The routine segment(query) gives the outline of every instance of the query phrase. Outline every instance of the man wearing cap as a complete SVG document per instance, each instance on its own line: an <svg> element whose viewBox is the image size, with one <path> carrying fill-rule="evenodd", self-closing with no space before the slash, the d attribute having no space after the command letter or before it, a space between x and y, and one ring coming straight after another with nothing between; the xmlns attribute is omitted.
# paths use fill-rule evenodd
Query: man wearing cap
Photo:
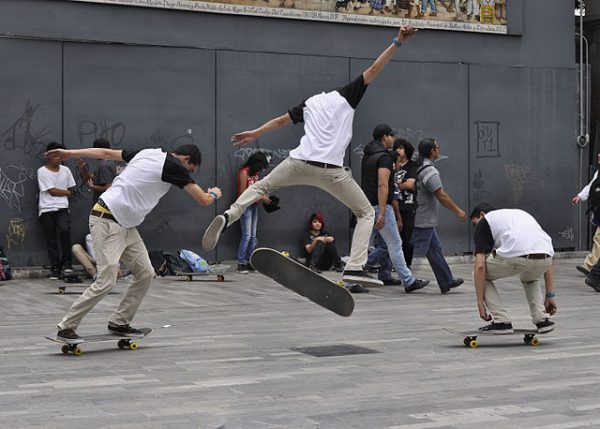
<svg viewBox="0 0 600 429"><path fill-rule="evenodd" d="M554 253L551 239L532 216L523 210L515 209L496 209L484 202L475 207L470 216L471 222L475 226L474 237L475 248L474 279L479 315L484 320L493 322L480 328L480 331L498 334L509 334L514 331L509 314L502 305L494 280L519 275L529 305L531 317L539 333L549 332L555 328L555 323L547 317L556 313L557 307L554 300L552 260ZM543 297L539 280L543 275L545 280L545 300Z"/></svg>
<svg viewBox="0 0 600 429"><path fill-rule="evenodd" d="M366 274L362 267L367 262L368 243L374 219L373 208L353 178L350 169L343 167L344 155L352 137L352 125L355 112L368 86L380 73L393 57L397 49L418 31L412 27L403 25L387 47L370 66L352 82L334 90L313 95L285 113L266 122L258 128L238 133L230 138L239 145L249 144L266 133L294 123L304 123L304 135L301 139L299 146L290 152L290 156L275 167L271 173L250 187L222 214L216 216L204 233L202 243L204 250L211 250L216 246L224 229L238 220L245 209L259 199L280 188L297 185L315 186L329 193L353 211L357 218L348 262L342 278L346 281L358 282L364 285L382 285L381 281Z"/></svg>
<svg viewBox="0 0 600 429"><path fill-rule="evenodd" d="M394 136L391 127L386 124L378 124L373 131L373 140L366 145L361 165L362 189L375 211L375 231L378 231L388 250L389 257L407 293L425 287L430 282L415 278L406 264L402 247L402 240L400 236L397 221L392 204L394 197L395 186L394 163L390 150L394 142Z"/></svg>

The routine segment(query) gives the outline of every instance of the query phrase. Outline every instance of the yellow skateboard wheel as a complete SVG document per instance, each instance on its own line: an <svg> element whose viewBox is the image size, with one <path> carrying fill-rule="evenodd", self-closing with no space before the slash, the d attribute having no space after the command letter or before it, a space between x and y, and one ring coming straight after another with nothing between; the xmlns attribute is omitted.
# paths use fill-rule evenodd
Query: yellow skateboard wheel
<svg viewBox="0 0 600 429"><path fill-rule="evenodd" d="M78 347L77 347L73 349L73 354L76 356L78 356L82 354L82 349Z"/></svg>
<svg viewBox="0 0 600 429"><path fill-rule="evenodd" d="M289 252L286 251L282 251L281 254L286 257L289 257L290 253L289 255Z"/></svg>
<svg viewBox="0 0 600 429"><path fill-rule="evenodd" d="M474 339L469 341L469 347L474 348L475 348L479 345L478 344L477 340Z"/></svg>
<svg viewBox="0 0 600 429"><path fill-rule="evenodd" d="M136 350L138 347L137 343L133 342L132 341L129 345L129 348L132 350Z"/></svg>

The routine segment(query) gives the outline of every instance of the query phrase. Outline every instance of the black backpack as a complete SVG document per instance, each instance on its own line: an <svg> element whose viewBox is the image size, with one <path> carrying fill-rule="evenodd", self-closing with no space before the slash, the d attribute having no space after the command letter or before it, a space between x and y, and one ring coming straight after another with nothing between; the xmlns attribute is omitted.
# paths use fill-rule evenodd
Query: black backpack
<svg viewBox="0 0 600 429"><path fill-rule="evenodd" d="M590 186L588 199L589 207L587 213L592 212L594 216L594 221L600 221L600 177L597 177L591 184Z"/></svg>

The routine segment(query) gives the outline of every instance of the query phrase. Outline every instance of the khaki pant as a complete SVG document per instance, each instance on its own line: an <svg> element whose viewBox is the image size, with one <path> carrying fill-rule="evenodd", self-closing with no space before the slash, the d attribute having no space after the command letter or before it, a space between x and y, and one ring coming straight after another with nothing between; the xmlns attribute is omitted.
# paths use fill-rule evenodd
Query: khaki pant
<svg viewBox="0 0 600 429"><path fill-rule="evenodd" d="M71 328L76 329L83 318L114 286L116 282L120 258L129 268L133 274L133 280L117 308L111 317L110 322L117 325L123 325L130 324L151 284L154 273L146 248L136 228L125 228L113 221L90 215L89 224L95 253L97 260L97 278L73 304L67 314L58 325L59 329Z"/></svg>
<svg viewBox="0 0 600 429"><path fill-rule="evenodd" d="M346 265L346 270L362 270L363 266L367 260L368 244L374 222L374 209L359 186L353 179L349 168L323 168L311 165L299 160L288 157L282 162L268 175L248 188L242 194L226 212L229 218L229 224L238 220L246 208L264 196L284 187L299 185L315 186L329 193L353 211L357 218L357 224L354 231L351 248L350 257Z"/></svg>
<svg viewBox="0 0 600 429"><path fill-rule="evenodd" d="M597 227L593 239L593 246L590 253L586 257L584 263L585 268L590 271L600 258L600 227Z"/></svg>
<svg viewBox="0 0 600 429"><path fill-rule="evenodd" d="M552 263L552 258L540 259L528 259L520 257L510 258L504 258L498 255L491 254L486 257L486 278L484 292L484 301L488 311L492 315L495 322L500 323L511 322L509 314L505 309L502 304L501 298L493 281L499 279L518 275L523 286L530 309L530 313L534 324L543 320L549 316L545 312L543 295L540 286L540 279L550 267Z"/></svg>

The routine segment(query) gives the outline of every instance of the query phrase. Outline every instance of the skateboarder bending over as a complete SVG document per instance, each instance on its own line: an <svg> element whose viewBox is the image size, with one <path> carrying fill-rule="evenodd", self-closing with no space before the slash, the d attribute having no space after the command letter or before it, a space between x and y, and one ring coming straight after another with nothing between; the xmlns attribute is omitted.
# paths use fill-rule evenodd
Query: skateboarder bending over
<svg viewBox="0 0 600 429"><path fill-rule="evenodd" d="M475 227L474 235L475 249L474 278L479 315L484 320L493 322L479 329L485 332L503 334L513 333L513 327L508 313L502 305L494 280L519 275L529 304L532 320L540 334L551 331L555 328L555 323L549 319L545 311L551 315L556 313L557 306L554 300L552 258L554 254L551 238L542 229L535 219L525 211L517 209L495 209L488 204L482 203L473 210L470 216L471 221ZM539 279L543 274L545 281L545 300L543 299Z"/></svg>
<svg viewBox="0 0 600 429"><path fill-rule="evenodd" d="M59 324L57 337L65 339L79 339L75 331L83 318L115 285L121 258L133 273L133 281L109 321L108 330L114 333L129 335L142 335L141 331L129 326L151 284L154 273L146 248L136 228L174 184L190 194L199 204L207 206L222 196L218 187L209 188L206 192L194 182L190 174L197 170L201 162L201 152L195 145L188 144L177 147L171 154L158 149L148 149L132 151L92 148L73 150L53 150L46 153L47 157L58 156L63 160L82 157L127 162L127 166L120 175L115 178L111 187L105 191L92 209L89 220L94 249L97 260L97 278L73 304Z"/></svg>
<svg viewBox="0 0 600 429"><path fill-rule="evenodd" d="M240 145L249 144L263 134L283 127L291 123L305 122L304 135L301 139L299 146L290 152L290 156L278 165L270 174L247 189L240 196L223 215L217 215L205 232L202 243L205 250L210 250L215 247L224 229L239 219L246 208L261 198L280 188L296 185L308 185L320 188L328 192L352 210L358 219L353 237L350 255L342 280L359 282L368 285L383 283L367 275L363 270L363 266L366 262L369 239L374 220L374 210L358 184L353 179L350 170L343 167L344 154L352 136L352 124L355 110L368 86L379 74L384 67L391 59L399 46L413 36L418 31L409 26L399 28L397 37L359 77L347 85L327 93L323 92L307 99L286 113L267 122L256 129L236 134L230 139Z"/></svg>

